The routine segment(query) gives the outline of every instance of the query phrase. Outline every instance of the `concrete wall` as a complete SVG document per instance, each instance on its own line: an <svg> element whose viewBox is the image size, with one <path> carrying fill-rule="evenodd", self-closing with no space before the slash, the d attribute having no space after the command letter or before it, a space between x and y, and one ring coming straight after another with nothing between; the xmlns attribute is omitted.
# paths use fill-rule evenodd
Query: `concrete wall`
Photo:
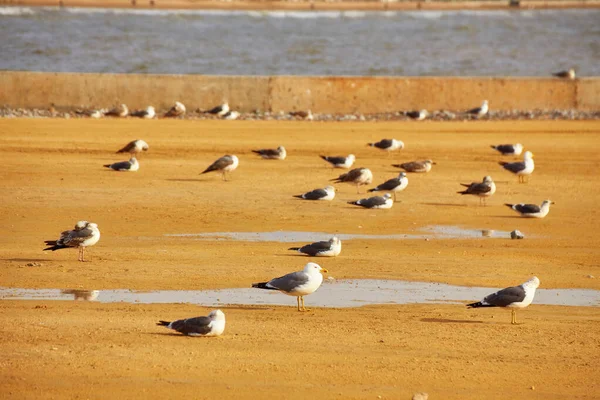
<svg viewBox="0 0 600 400"><path fill-rule="evenodd" d="M275 112L310 109L318 113L373 113L425 108L429 110L460 110L479 105L483 99L488 99L492 108L498 110L567 109L600 110L600 78L586 78L569 81L556 78L523 78L361 77L237 76L97 74L48 73L0 71L0 104L16 108L47 108L52 102L57 107L107 107L123 102L133 109L153 105L159 110L168 109L176 100L183 102L189 110L206 109L227 100L232 108L244 112L258 110Z"/></svg>

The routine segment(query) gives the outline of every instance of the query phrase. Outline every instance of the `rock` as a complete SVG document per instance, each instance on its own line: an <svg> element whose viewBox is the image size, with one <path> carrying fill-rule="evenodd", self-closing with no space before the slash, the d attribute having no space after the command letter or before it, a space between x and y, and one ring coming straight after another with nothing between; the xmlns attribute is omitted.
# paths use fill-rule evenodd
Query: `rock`
<svg viewBox="0 0 600 400"><path fill-rule="evenodd" d="M511 239L523 239L525 235L518 230L515 230L510 233Z"/></svg>
<svg viewBox="0 0 600 400"><path fill-rule="evenodd" d="M412 400L428 400L428 393L422 392L418 392L413 395Z"/></svg>

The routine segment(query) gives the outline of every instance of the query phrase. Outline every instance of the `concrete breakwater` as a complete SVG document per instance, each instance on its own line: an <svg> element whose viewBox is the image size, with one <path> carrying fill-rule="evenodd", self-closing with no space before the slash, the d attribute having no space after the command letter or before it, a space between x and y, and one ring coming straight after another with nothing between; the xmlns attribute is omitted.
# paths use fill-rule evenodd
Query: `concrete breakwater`
<svg viewBox="0 0 600 400"><path fill-rule="evenodd" d="M191 109L206 109L227 100L231 107L242 112L251 112L257 110L274 112L310 109L322 113L381 113L424 108L431 110L461 110L478 106L483 99L489 99L490 107L496 110L570 110L589 111L600 110L600 78L583 78L579 79L491 77L480 78L418 77L316 77L294 76L228 76L69 73L53 73L2 71L0 75L0 105L15 108L46 108L53 104L57 107L106 107L123 102L131 108L143 108L150 104L160 109L168 108L176 101L181 101Z"/></svg>

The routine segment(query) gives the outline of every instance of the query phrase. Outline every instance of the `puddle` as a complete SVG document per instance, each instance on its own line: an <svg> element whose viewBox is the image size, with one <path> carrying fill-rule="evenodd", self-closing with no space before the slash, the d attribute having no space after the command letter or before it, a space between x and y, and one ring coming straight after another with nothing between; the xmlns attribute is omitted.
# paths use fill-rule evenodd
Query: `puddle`
<svg viewBox="0 0 600 400"><path fill-rule="evenodd" d="M469 287L432 283L389 280L339 280L325 283L318 291L306 297L307 306L326 307L359 307L364 305L385 304L436 303L453 303L458 304L462 301L477 301L499 288ZM279 305L296 306L295 298L277 292L246 288L194 291L175 291L171 290L146 292L126 290L92 290L26 289L0 288L0 300L84 300L111 303L119 302L151 304L156 303L185 303L216 307L230 304L247 305ZM600 306L600 291L587 289L537 289L534 304L569 306Z"/></svg>
<svg viewBox="0 0 600 400"><path fill-rule="evenodd" d="M343 241L348 240L364 239L369 240L391 240L414 239L444 239L477 238L487 237L492 238L501 238L510 239L510 232L487 229L471 229L458 226L451 226L433 225L420 228L416 231L423 233L378 235L337 233L333 234L322 232L284 231L258 232L221 232L199 233L167 234L164 236L173 237L181 237L192 238L198 240L230 240L260 242L285 242L289 243L306 242L311 242L328 239L334 235Z"/></svg>

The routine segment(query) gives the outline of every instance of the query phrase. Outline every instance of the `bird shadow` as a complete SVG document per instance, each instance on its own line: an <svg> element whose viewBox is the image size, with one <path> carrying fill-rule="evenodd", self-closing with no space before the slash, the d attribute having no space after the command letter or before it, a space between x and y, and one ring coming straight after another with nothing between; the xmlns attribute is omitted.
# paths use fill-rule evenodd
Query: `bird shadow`
<svg viewBox="0 0 600 400"><path fill-rule="evenodd" d="M475 324L479 324L483 323L483 321L463 320L446 319L442 318L423 318L419 321L423 322L438 323L454 323Z"/></svg>
<svg viewBox="0 0 600 400"><path fill-rule="evenodd" d="M50 259L30 258L11 258L9 259L2 259L2 261L22 262L50 262L55 260Z"/></svg>
<svg viewBox="0 0 600 400"><path fill-rule="evenodd" d="M165 179L166 181L177 182L204 182L207 180L199 179Z"/></svg>
<svg viewBox="0 0 600 400"><path fill-rule="evenodd" d="M509 216L503 215L505 216L500 215L497 215L493 216L489 216L492 218L500 218L507 219L505 218L514 219L523 219L523 217L519 216Z"/></svg>
<svg viewBox="0 0 600 400"><path fill-rule="evenodd" d="M436 206L440 206L457 207L468 207L470 206L466 204L448 203L440 203L430 202L426 202L424 203L420 203L424 205Z"/></svg>
<svg viewBox="0 0 600 400"><path fill-rule="evenodd" d="M307 257L307 255L305 254L300 254L302 253L295 254L282 253L278 254L274 254L274 256L289 257ZM292 251L291 249L290 251ZM308 257L310 257L309 255Z"/></svg>

